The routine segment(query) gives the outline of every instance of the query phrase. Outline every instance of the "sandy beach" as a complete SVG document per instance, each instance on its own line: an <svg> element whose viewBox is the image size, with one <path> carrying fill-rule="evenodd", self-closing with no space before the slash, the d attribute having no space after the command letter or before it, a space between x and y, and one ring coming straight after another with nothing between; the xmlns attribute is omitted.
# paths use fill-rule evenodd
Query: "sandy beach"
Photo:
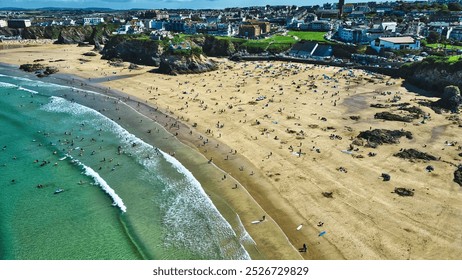
<svg viewBox="0 0 462 280"><path fill-rule="evenodd" d="M80 77L72 82L106 88L108 93L130 96L133 107L143 112L146 105L168 114L169 118L154 114L150 116L185 144L201 153L203 166L214 165L225 172L213 173L214 186L203 186L214 202L232 208L256 243L261 259L462 259L462 188L453 181L453 174L462 158L459 115L437 114L430 108L419 105L419 101L434 100L403 86L403 81L358 70L284 62L234 62L218 58L219 70L203 74L170 76L148 72L152 66L130 71L128 62L122 67L111 66L99 55L92 57L82 55L93 47L45 44L41 46L0 50L0 62L17 65L40 59L42 64L58 67L60 74L71 74ZM375 148L351 144L360 132L374 129L406 130L412 133L412 139L401 138L398 144L384 144ZM370 107L371 104L391 105L404 102L421 109L430 118L417 118L409 122L389 121L373 118L379 112L407 113L393 106L382 108ZM431 161L402 159L393 155L410 147L440 159ZM213 175L197 174L202 166L177 158L199 178ZM414 190L414 196L400 196L393 191L399 187ZM389 181L383 181L382 172L391 176ZM308 252L298 252L304 243ZM265 222L252 224L264 216Z"/></svg>

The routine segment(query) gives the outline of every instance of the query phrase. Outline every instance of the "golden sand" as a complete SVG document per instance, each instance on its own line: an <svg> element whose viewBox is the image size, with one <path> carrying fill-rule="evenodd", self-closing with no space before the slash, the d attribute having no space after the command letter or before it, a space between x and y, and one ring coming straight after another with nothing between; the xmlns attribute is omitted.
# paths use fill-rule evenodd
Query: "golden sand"
<svg viewBox="0 0 462 280"><path fill-rule="evenodd" d="M367 73L363 71L285 62L233 62L219 58L219 70L203 74L171 76L147 72L153 67L145 67L139 70L129 70L127 62L124 67L113 67L99 57L88 57L81 55L92 48L58 45L1 50L0 61L17 65L44 58L42 63L58 67L61 73L73 74L112 89L117 89L167 113L189 126L190 130L179 131L178 139L204 154L204 162L213 157L213 163L228 173L228 179L222 180L221 196L239 215L243 223L265 258L280 259L462 259L462 188L452 180L455 166L460 163L461 128L451 114L436 114L430 108L418 105L417 100L435 100L420 95L402 86L402 80ZM412 132L414 139L401 138L399 144L385 145L374 148L355 146L353 152L347 152L353 140L360 132L371 128L402 129ZM408 102L431 114L431 118L423 124L419 118L410 123L378 120L374 118L374 113L398 110L394 108L377 109L369 106L373 103L389 104L396 95L400 103ZM407 160L392 156L403 148L412 148L440 157L440 161ZM393 192L396 187L415 189L415 196L402 197ZM251 224L263 214L267 217L265 223ZM385 182L380 177L382 173L391 174L391 181ZM309 246L306 253L296 252L303 244ZM235 189L231 177L236 179L241 186ZM434 167L433 173L424 170L429 164ZM332 198L323 196L322 192L332 192ZM453 146L446 145L451 141L459 143ZM349 116L360 116L356 121ZM377 156L367 156L371 152Z"/></svg>

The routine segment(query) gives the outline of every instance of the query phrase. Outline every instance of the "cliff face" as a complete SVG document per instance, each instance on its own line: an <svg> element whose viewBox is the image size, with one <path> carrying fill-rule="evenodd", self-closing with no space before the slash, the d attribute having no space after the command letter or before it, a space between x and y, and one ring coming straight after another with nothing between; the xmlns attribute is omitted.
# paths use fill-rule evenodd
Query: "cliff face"
<svg viewBox="0 0 462 280"><path fill-rule="evenodd" d="M218 39L212 36L206 36L202 46L203 51L206 55L211 56L220 57L229 56L233 55L236 51L234 46L232 42L229 40L222 39Z"/></svg>
<svg viewBox="0 0 462 280"><path fill-rule="evenodd" d="M400 71L403 77L408 81L424 89L435 91L442 93L445 87L449 85L455 85L462 89L462 60L455 63L451 63L439 61L434 58L428 59L421 62L415 63L401 67Z"/></svg>
<svg viewBox="0 0 462 280"><path fill-rule="evenodd" d="M106 44L102 52L102 58L105 59L119 58L127 62L151 66L159 66L160 58L163 52L162 47L159 42L155 41L145 40L136 40L124 38L123 36L112 36Z"/></svg>
<svg viewBox="0 0 462 280"><path fill-rule="evenodd" d="M431 68L426 69L421 69L413 73L409 78L410 81L425 88L429 88L435 90L439 90L449 85L455 85L462 89L462 68L458 71L449 71L445 69Z"/></svg>
<svg viewBox="0 0 462 280"><path fill-rule="evenodd" d="M20 36L24 39L57 39L56 44L75 44L81 42L89 42L94 45L95 41L105 43L110 33L105 27L77 26L49 26L45 27L37 26L33 26L27 28L17 29L5 27L0 29L0 35L9 36Z"/></svg>
<svg viewBox="0 0 462 280"><path fill-rule="evenodd" d="M211 71L218 69L217 64L202 55L191 55L187 56L177 55L166 55L161 57L160 65L158 71L161 73L173 75L180 74L201 73Z"/></svg>
<svg viewBox="0 0 462 280"><path fill-rule="evenodd" d="M93 28L90 26L80 26L78 27L71 27L63 28L59 34L58 39L56 43L59 44L75 44L81 42L88 42L91 40L91 36L93 33Z"/></svg>

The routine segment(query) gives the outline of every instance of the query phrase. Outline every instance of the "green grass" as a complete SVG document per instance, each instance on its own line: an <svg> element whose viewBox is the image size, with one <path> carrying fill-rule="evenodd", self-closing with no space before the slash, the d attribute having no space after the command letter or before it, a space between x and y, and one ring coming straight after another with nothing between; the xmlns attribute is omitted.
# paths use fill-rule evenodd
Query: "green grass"
<svg viewBox="0 0 462 280"><path fill-rule="evenodd" d="M433 44L428 44L425 46L432 48L443 48L446 46L443 44L435 43ZM447 44L446 47L446 49L462 49L462 46L459 46Z"/></svg>
<svg viewBox="0 0 462 280"><path fill-rule="evenodd" d="M458 62L461 58L461 56L459 55L456 55L452 56L448 56L447 58L447 62L451 64L454 63Z"/></svg>
<svg viewBox="0 0 462 280"><path fill-rule="evenodd" d="M321 42L326 42L328 41L324 39L324 36L325 32L305 31L290 31L289 30L288 35L297 37L301 40L305 40Z"/></svg>

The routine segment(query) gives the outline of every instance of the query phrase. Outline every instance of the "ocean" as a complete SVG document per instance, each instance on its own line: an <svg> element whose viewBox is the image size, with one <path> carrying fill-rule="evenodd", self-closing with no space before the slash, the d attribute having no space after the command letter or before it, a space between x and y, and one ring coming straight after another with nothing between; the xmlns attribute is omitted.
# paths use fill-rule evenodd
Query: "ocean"
<svg viewBox="0 0 462 280"><path fill-rule="evenodd" d="M193 174L174 157L159 148L170 144L172 138L160 125L141 115L118 98L108 96L95 92L35 79L19 73L12 75L8 70L0 68L0 149L0 260L124 260L153 259L251 259L247 249L256 246L235 214L228 215L228 220L224 218ZM150 143L136 136L148 130L152 135Z"/></svg>

